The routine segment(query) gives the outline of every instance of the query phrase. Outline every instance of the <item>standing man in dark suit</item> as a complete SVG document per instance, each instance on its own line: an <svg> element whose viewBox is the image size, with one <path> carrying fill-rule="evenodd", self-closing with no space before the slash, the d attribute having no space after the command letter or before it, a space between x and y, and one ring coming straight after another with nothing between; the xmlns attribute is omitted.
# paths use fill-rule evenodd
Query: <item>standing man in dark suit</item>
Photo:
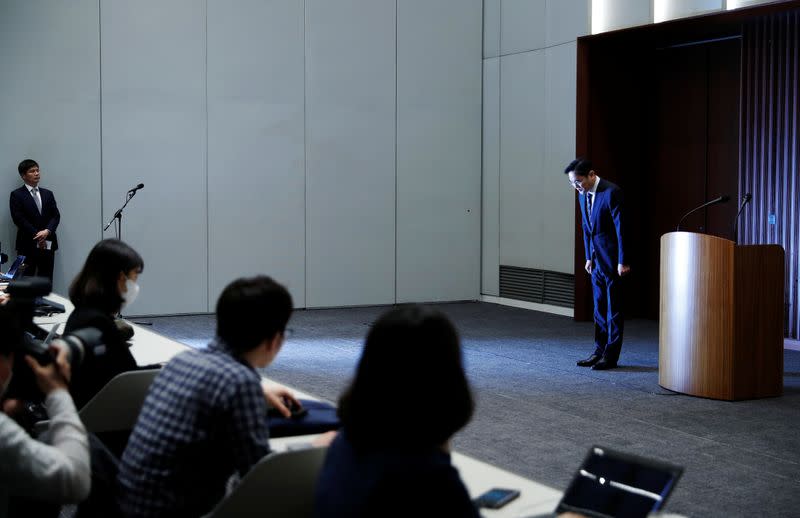
<svg viewBox="0 0 800 518"><path fill-rule="evenodd" d="M566 167L564 173L568 175L570 184L578 191L581 211L586 263L585 270L591 275L594 301L595 351L587 358L577 362L577 366L590 367L597 371L616 368L622 344L624 327L622 277L629 273L630 268L626 260L624 242L623 194L618 186L597 176L590 161L583 158L577 158Z"/></svg>
<svg viewBox="0 0 800 518"><path fill-rule="evenodd" d="M18 165L18 172L24 183L23 186L11 192L10 199L10 210L12 219L18 229L16 240L17 255L25 255L25 275L29 276L36 275L53 279L54 254L58 247L56 232L60 219L60 214L52 191L39 187L40 177L39 165L33 160L25 159Z"/></svg>

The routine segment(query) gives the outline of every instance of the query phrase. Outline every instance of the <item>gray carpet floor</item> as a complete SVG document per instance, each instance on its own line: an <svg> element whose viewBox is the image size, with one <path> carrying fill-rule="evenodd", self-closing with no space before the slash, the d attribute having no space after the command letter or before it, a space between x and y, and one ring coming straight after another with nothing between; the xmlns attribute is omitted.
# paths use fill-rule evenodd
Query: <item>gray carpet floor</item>
<svg viewBox="0 0 800 518"><path fill-rule="evenodd" d="M644 320L627 321L620 369L601 372L575 366L575 361L591 353L592 326L570 318L485 303L437 304L457 325L464 344L466 368L478 401L473 421L454 438L454 449L555 488L564 489L590 446L596 444L680 464L686 469L665 509L689 516L800 516L800 416L800 352L785 351L784 393L783 397L737 402L723 402L675 394L658 386L658 323ZM295 332L265 375L334 403L353 373L367 329L386 307L296 310L289 325ZM155 331L195 347L203 347L214 334L213 315L149 318ZM414 364L425 360L425 351L410 346L397 352L397 368L413 373ZM421 404L447 405L447 401L408 401L408 411Z"/></svg>

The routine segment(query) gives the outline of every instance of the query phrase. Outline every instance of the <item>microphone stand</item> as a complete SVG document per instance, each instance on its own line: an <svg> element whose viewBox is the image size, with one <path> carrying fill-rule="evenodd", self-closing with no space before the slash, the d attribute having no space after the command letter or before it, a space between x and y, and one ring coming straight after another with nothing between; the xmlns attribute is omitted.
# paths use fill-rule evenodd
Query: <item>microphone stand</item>
<svg viewBox="0 0 800 518"><path fill-rule="evenodd" d="M729 195L722 195L715 199L707 202L691 210L683 216L676 226L676 231L680 231L680 226L683 221L690 215L695 212L710 205L721 203L726 203L729 199Z"/></svg>
<svg viewBox="0 0 800 518"><path fill-rule="evenodd" d="M734 223L733 234L733 238L734 244L738 244L738 223L740 215L747 204L751 201L752 197L751 193L747 193L743 196L743 200L735 219Z"/></svg>
<svg viewBox="0 0 800 518"><path fill-rule="evenodd" d="M117 222L115 229L116 238L121 240L122 238L121 230L122 218L123 211L129 202L135 195L137 189L133 189L127 192L125 201L123 205L116 211L103 230L105 232L110 226L113 222Z"/></svg>
<svg viewBox="0 0 800 518"><path fill-rule="evenodd" d="M134 188L127 192L124 204L116 211L103 230L104 232L109 228L112 223L116 221L115 230L116 238L120 240L122 239L121 234L123 210L134 196L139 188ZM146 322L142 321L140 322L132 322L139 325L152 326L152 322ZM124 319L121 310L118 316L120 319Z"/></svg>

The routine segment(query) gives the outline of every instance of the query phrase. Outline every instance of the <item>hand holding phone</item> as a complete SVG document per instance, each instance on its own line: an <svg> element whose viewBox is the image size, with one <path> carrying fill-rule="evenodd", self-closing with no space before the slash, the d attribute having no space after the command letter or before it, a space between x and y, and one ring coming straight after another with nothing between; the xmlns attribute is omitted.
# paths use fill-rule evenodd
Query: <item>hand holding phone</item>
<svg viewBox="0 0 800 518"><path fill-rule="evenodd" d="M498 509L504 506L513 500L520 496L520 491L511 489L499 488L492 488L474 499L474 503L478 508Z"/></svg>

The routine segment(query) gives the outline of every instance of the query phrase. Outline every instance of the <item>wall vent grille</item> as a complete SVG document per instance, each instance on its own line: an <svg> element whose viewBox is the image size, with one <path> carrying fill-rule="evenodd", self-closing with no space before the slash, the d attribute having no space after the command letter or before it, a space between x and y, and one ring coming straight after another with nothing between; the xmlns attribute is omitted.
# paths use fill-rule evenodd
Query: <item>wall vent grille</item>
<svg viewBox="0 0 800 518"><path fill-rule="evenodd" d="M574 307L574 275L557 272L535 269L500 265L500 297L570 308Z"/></svg>

